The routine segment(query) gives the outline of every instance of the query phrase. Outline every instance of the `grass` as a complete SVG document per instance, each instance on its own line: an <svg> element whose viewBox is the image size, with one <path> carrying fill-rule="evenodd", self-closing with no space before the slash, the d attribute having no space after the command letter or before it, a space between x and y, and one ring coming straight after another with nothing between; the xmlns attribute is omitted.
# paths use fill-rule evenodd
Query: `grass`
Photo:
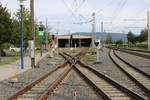
<svg viewBox="0 0 150 100"><path fill-rule="evenodd" d="M14 53L6 57L0 58L0 67L2 65L9 64L16 61L20 59L20 52L16 52L18 53ZM78 48L71 50L69 49L71 48L59 48L59 50L57 51L62 52L66 52L72 55L74 55L78 53L82 50L85 50L86 52L87 48ZM82 60L87 61L92 61L96 59L95 55L87 55L89 54L85 55L82 59ZM28 53L26 52L25 51L24 56L28 56ZM40 53L39 49L38 51L37 49L36 53ZM48 51L51 51L51 49L48 49ZM88 50L91 51L93 50Z"/></svg>
<svg viewBox="0 0 150 100"><path fill-rule="evenodd" d="M0 65L11 64L9 63L14 62L19 59L19 56L12 56L14 57L10 56L12 57L7 57L0 59Z"/></svg>
<svg viewBox="0 0 150 100"><path fill-rule="evenodd" d="M137 43L136 46L132 45L128 46L126 43L125 47L126 49L137 50L142 51L146 51L147 53L147 51L150 52L150 51L148 51L147 46L147 42L145 41L146 42ZM125 48L123 47L125 46L122 45L118 46L118 48ZM117 47L114 45L112 45L112 47Z"/></svg>
<svg viewBox="0 0 150 100"><path fill-rule="evenodd" d="M5 57L1 57L0 60L0 67L2 65L9 64L16 61L20 59L20 52L13 52L15 53L10 53ZM28 56L28 52L26 50L24 53L24 57ZM40 53L40 50L37 50L36 49L35 54ZM50 51L49 49L48 51ZM43 52L44 52L44 51L43 50Z"/></svg>
<svg viewBox="0 0 150 100"><path fill-rule="evenodd" d="M129 47L125 49L129 49L134 50L142 51L150 52L150 51L148 51L146 47L144 50L144 48L132 47L131 48Z"/></svg>
<svg viewBox="0 0 150 100"><path fill-rule="evenodd" d="M81 58L81 60L83 60L85 62L91 61L95 61L96 60L96 56L94 55L87 55Z"/></svg>
<svg viewBox="0 0 150 100"><path fill-rule="evenodd" d="M10 54L12 55L8 55L5 57L1 57L0 60L0 65L10 64L11 63L16 61L20 59L20 52L16 52L14 53ZM28 56L28 53L26 52L25 51L24 56Z"/></svg>
<svg viewBox="0 0 150 100"><path fill-rule="evenodd" d="M91 48L87 51L90 52L88 53L80 59L86 62L89 62L87 61L91 62L96 60L96 54L94 54L92 55L91 53L96 51L96 49L95 48Z"/></svg>

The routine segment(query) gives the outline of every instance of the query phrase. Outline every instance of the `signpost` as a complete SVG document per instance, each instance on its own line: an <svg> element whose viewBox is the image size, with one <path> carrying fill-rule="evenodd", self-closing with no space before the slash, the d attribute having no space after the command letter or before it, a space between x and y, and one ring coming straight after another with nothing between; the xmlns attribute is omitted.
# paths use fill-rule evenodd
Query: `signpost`
<svg viewBox="0 0 150 100"><path fill-rule="evenodd" d="M95 40L94 43L97 49L97 54L96 52L97 56L97 60L96 63L100 63L100 52L102 48L101 41L102 40Z"/></svg>
<svg viewBox="0 0 150 100"><path fill-rule="evenodd" d="M38 34L39 36L43 36L44 35L44 31L39 31Z"/></svg>
<svg viewBox="0 0 150 100"><path fill-rule="evenodd" d="M40 23L38 35L40 36L40 54L42 57L43 46L42 48L42 43L44 32L44 25L43 27L42 23Z"/></svg>

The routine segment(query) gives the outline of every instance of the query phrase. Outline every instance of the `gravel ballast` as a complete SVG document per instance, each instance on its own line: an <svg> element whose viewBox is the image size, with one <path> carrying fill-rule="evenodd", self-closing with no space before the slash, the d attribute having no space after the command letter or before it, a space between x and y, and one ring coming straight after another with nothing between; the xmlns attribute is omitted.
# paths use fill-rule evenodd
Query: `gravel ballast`
<svg viewBox="0 0 150 100"><path fill-rule="evenodd" d="M93 89L86 83L82 77L80 77L80 76L76 71L72 69L72 70L66 77L62 82L60 86L58 86L58 87L48 98L48 100L75 100L76 97L76 100L103 100L102 97L97 96L97 95ZM76 94L73 93L77 92L76 93Z"/></svg>
<svg viewBox="0 0 150 100"><path fill-rule="evenodd" d="M53 69L57 67L57 65L62 64L64 61L60 56L56 54L55 57L51 58L50 55L46 55L40 62L39 64L39 68L30 69L23 73L18 75L17 76L18 81L13 83L14 82L10 79L7 79L3 81L0 82L0 100L5 100L7 99L15 93L24 87L28 84L34 81L48 72L48 71Z"/></svg>
<svg viewBox="0 0 150 100"><path fill-rule="evenodd" d="M101 57L100 59L101 63L95 63L95 61L90 61L86 62L85 60L85 62L98 71L103 73L109 76L113 79L117 81L121 84L122 84L127 87L133 91L134 91L139 94L143 96L145 96L145 92L144 94L141 89L135 84L134 84L130 78L115 65L109 57L108 55L109 49L104 48L103 52L101 52L100 57ZM96 56L95 59L96 61Z"/></svg>
<svg viewBox="0 0 150 100"><path fill-rule="evenodd" d="M139 69L149 74L150 76L150 60L145 58L141 57L126 53L119 51L115 51L117 55L132 65L133 65Z"/></svg>

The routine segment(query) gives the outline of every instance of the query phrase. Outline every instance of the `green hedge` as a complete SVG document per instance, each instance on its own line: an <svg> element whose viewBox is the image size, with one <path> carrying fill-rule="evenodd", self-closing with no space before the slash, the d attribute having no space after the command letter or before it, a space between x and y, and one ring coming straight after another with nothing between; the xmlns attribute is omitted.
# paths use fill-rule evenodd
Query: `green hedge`
<svg viewBox="0 0 150 100"><path fill-rule="evenodd" d="M137 44L136 47L144 49L147 49L149 47L145 44Z"/></svg>

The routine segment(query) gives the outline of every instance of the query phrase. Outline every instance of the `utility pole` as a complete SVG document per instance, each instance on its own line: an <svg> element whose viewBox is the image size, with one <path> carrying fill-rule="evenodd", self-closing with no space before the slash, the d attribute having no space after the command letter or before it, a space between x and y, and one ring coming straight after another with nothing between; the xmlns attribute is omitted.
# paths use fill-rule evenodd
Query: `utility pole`
<svg viewBox="0 0 150 100"><path fill-rule="evenodd" d="M96 25L95 20L95 12L93 12L92 15L93 19L92 28L92 47L94 47L95 34L96 27L95 23Z"/></svg>
<svg viewBox="0 0 150 100"><path fill-rule="evenodd" d="M48 34L49 36L48 31L48 19L46 19L46 31L45 35L46 43L46 49L48 46Z"/></svg>
<svg viewBox="0 0 150 100"><path fill-rule="evenodd" d="M103 30L103 20L101 23L101 33L105 32Z"/></svg>
<svg viewBox="0 0 150 100"><path fill-rule="evenodd" d="M35 32L34 19L34 0L30 0L30 17L31 19L30 24L32 36L33 43L35 46ZM33 57L31 57L31 67L34 68L35 66L35 49L34 47L33 53Z"/></svg>
<svg viewBox="0 0 150 100"><path fill-rule="evenodd" d="M126 32L122 31L123 37L124 35L123 40L123 46L125 49L125 33Z"/></svg>
<svg viewBox="0 0 150 100"><path fill-rule="evenodd" d="M42 58L43 46L43 42L44 30L44 24L43 26L42 22L40 22L39 30L40 42L40 54Z"/></svg>
<svg viewBox="0 0 150 100"><path fill-rule="evenodd" d="M148 49L150 52L150 26L149 23L150 25L149 18L150 20L149 12L148 10L147 15L147 23L148 35Z"/></svg>

